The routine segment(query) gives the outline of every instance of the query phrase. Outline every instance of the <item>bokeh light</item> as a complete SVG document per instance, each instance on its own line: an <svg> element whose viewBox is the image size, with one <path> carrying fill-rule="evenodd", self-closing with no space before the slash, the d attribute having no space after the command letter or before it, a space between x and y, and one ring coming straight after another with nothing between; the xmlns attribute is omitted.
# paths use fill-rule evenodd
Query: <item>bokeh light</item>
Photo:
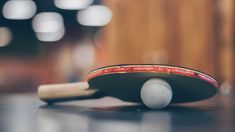
<svg viewBox="0 0 235 132"><path fill-rule="evenodd" d="M231 95L233 87L232 83L228 81L225 81L221 83L220 90L221 95L222 95L226 96Z"/></svg>
<svg viewBox="0 0 235 132"><path fill-rule="evenodd" d="M60 30L60 31L52 33L36 33L36 35L38 39L38 40L46 42L53 42L58 41L63 38L64 34L65 34L65 30L63 29Z"/></svg>
<svg viewBox="0 0 235 132"><path fill-rule="evenodd" d="M6 27L0 27L0 47L4 47L10 44L12 37L12 35L10 29Z"/></svg>
<svg viewBox="0 0 235 132"><path fill-rule="evenodd" d="M111 21L112 17L112 12L108 7L101 5L93 5L95 6L91 6L85 9L78 12L77 17L78 22L82 25L87 26L104 26L106 25Z"/></svg>
<svg viewBox="0 0 235 132"><path fill-rule="evenodd" d="M92 1L94 0L54 0L55 6L61 9L70 10L75 10L82 9L87 7L94 2Z"/></svg>
<svg viewBox="0 0 235 132"><path fill-rule="evenodd" d="M148 64L148 63L153 64L167 64L169 61L169 55L166 50L162 49L157 49L159 50L147 50L143 53L142 58L142 62Z"/></svg>
<svg viewBox="0 0 235 132"><path fill-rule="evenodd" d="M103 42L104 34L104 28L101 28L95 33L94 38L94 43L97 48L102 49L104 48L104 43L106 42Z"/></svg>
<svg viewBox="0 0 235 132"><path fill-rule="evenodd" d="M38 14L33 18L32 27L33 25L33 29L36 33L36 35L40 41L52 42L60 40L64 36L65 32L65 30L63 18L59 13L53 12L43 12Z"/></svg>
<svg viewBox="0 0 235 132"><path fill-rule="evenodd" d="M79 45L75 48L74 55L74 60L76 67L79 67L80 69L84 69L92 67L94 65L95 57L95 48L93 44L92 46L92 44L88 42L84 42L83 44Z"/></svg>
<svg viewBox="0 0 235 132"><path fill-rule="evenodd" d="M10 0L6 2L3 7L3 15L6 19L17 20L23 20L32 18L36 12L36 3L35 5L34 1L28 0Z"/></svg>

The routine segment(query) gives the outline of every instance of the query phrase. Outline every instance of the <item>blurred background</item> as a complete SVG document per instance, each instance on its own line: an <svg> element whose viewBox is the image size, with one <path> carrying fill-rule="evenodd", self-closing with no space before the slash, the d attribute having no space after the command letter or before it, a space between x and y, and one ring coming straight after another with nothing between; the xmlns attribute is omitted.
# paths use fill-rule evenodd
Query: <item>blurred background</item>
<svg viewBox="0 0 235 132"><path fill-rule="evenodd" d="M124 63L147 63L176 65L196 69L204 72L216 78L223 89L221 93L229 94L234 84L234 38L233 40L234 32L235 2L232 0L146 0L142 1L130 0L51 0L47 1L19 0L0 0L0 93L23 92L33 92L37 90L38 85L48 83L58 83L73 82L85 80L88 72L93 69L101 66Z"/></svg>

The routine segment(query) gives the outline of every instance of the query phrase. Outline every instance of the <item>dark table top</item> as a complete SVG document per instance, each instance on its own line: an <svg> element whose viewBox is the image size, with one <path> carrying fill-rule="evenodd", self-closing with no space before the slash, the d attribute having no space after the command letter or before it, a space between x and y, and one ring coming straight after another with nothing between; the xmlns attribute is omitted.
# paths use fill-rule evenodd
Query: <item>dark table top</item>
<svg viewBox="0 0 235 132"><path fill-rule="evenodd" d="M0 96L0 132L68 132L72 131L85 132L91 131L98 132L126 132L124 131L133 132L137 132L141 131L146 132L148 131L153 132L182 132L186 131L195 132L199 132L203 131L210 132L214 131L229 132L235 132L235 96L232 95L228 96L224 96L218 95L208 100L200 102L188 104L170 106L162 110L149 110L142 106L105 107L93 108L85 107L84 104L89 104L90 106L104 103L104 100L94 101L79 101L51 106L47 106L42 102L38 100L36 95L32 94L4 94Z"/></svg>

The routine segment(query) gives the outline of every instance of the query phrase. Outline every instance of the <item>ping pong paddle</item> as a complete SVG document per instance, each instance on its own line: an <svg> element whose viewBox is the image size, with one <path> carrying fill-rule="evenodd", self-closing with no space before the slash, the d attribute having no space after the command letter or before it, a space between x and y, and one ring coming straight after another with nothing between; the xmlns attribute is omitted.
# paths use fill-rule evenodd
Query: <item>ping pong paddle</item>
<svg viewBox="0 0 235 132"><path fill-rule="evenodd" d="M181 67L167 65L145 64L124 64L120 65L115 65L103 67L93 70L87 74L87 82L83 82L63 84L45 85L41 85L38 90L38 94L40 99L48 103L52 103L80 99L99 98L107 95L121 99L125 101L136 102L142 102L140 95L141 88L146 81L153 78L158 78L166 81L172 88L173 95L172 99L170 103L180 103L196 101L203 100L209 98L213 96L217 93L218 87L217 81L213 78L206 74L192 69Z"/></svg>

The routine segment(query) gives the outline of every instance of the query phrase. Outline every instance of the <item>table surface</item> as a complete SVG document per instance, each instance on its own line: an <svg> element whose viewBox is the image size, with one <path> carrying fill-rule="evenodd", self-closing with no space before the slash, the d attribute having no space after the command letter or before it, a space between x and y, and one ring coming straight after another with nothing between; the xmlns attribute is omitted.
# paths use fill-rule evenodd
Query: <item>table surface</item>
<svg viewBox="0 0 235 132"><path fill-rule="evenodd" d="M153 132L157 131L162 132L172 132L170 131L179 132L189 131L192 132L211 131L235 132L235 95L226 96L218 95L208 100L200 102L187 104L170 106L162 110L150 110L142 106L131 105L127 103L123 106L118 107L115 105L119 105L124 102L107 97L103 99L86 101L78 101L49 106L38 100L37 96L33 94L2 94L0 97L0 132L68 132L73 131L86 132L90 131L99 132L126 132L124 131L133 132L137 132L141 131L146 132L148 131Z"/></svg>

